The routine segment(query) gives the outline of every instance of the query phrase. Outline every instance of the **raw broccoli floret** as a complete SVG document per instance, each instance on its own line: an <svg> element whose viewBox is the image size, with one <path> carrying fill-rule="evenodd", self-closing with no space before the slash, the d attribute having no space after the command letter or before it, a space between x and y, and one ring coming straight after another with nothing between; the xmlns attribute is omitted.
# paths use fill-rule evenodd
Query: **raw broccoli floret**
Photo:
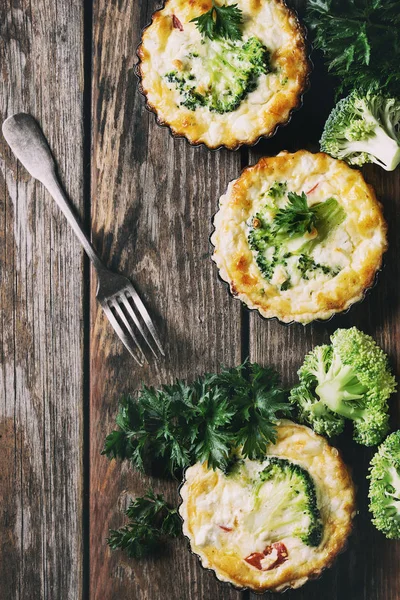
<svg viewBox="0 0 400 600"><path fill-rule="evenodd" d="M331 345L318 346L306 356L303 364L298 373L301 383L291 391L290 401L299 407L299 416L302 421L308 423L319 433L330 437L339 433L343 430L345 419L353 421L353 437L358 443L368 446L380 443L388 431L388 398L396 389L396 382L390 370L387 356L371 337L353 327L349 329L338 329L331 337Z"/></svg>
<svg viewBox="0 0 400 600"><path fill-rule="evenodd" d="M369 477L370 481L369 495L370 503L369 508L373 515L372 520L373 524L388 538L395 539L400 539L400 431L396 431L387 437L371 460L370 473Z"/></svg>
<svg viewBox="0 0 400 600"><path fill-rule="evenodd" d="M248 94L256 88L258 77L269 72L269 53L265 46L255 37L251 37L245 42L234 42L227 40L219 40L208 43L205 54L201 56L197 53L192 52L188 54L181 70L168 73L164 76L168 83L173 84L179 92L181 97L180 104L193 111L200 107L207 107L210 111L222 114L236 110ZM194 61L196 61L197 68L194 70ZM203 72L203 76L197 75Z"/></svg>
<svg viewBox="0 0 400 600"><path fill-rule="evenodd" d="M269 457L268 463L259 475L259 479L255 487L256 499L255 503L256 535L261 536L268 532L268 542L279 541L286 537L299 537L307 546L318 546L321 542L323 530L322 522L317 503L317 497L314 483L308 472L299 465L293 463L286 459L275 457Z"/></svg>
<svg viewBox="0 0 400 600"><path fill-rule="evenodd" d="M321 150L336 158L344 160L350 164L360 166L366 163L376 163L388 171L394 170L400 162L400 101L394 98L389 98L371 90L364 94L355 91L345 98L339 101L328 118L320 142Z"/></svg>

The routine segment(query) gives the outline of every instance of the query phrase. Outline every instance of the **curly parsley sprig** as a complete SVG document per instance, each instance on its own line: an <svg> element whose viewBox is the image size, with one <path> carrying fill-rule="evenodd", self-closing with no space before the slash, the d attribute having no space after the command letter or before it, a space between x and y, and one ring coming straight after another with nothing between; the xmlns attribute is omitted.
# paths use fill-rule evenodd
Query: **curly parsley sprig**
<svg viewBox="0 0 400 600"><path fill-rule="evenodd" d="M317 218L315 209L308 206L307 197L303 191L301 195L294 192L287 192L288 202L285 207L278 210L275 215L273 223L273 229L275 234L285 235L290 238L300 236L310 232L315 228Z"/></svg>
<svg viewBox="0 0 400 600"><path fill-rule="evenodd" d="M171 508L160 494L156 494L150 489L145 495L132 501L125 513L129 520L126 525L117 530L110 530L107 542L112 549L121 549L126 551L129 556L138 559L158 550L168 538L177 537L181 532L181 522L176 508Z"/></svg>
<svg viewBox="0 0 400 600"><path fill-rule="evenodd" d="M309 207L307 197L303 191L301 195L294 192L288 192L287 196L288 200L287 204L276 212L272 225L272 234L275 240L303 236L316 230L317 236L314 240L318 243L322 241L333 227L343 222L345 216L345 212L336 199L332 197L323 202L319 202Z"/></svg>
<svg viewBox="0 0 400 600"><path fill-rule="evenodd" d="M202 36L211 40L223 39L238 40L242 39L242 31L241 26L243 22L243 14L236 4L219 6L212 0L212 6L210 10L203 14L191 20L191 22L194 22Z"/></svg>
<svg viewBox="0 0 400 600"><path fill-rule="evenodd" d="M330 72L340 78L339 93L354 88L367 90L370 86L396 95L400 94L400 72L398 67L400 59L400 13L398 0L309 0L306 18L306 23L311 31L315 47L321 49L325 56Z"/></svg>
<svg viewBox="0 0 400 600"><path fill-rule="evenodd" d="M180 381L170 386L164 386L160 389L143 387L137 394L123 398L120 402L119 411L116 421L119 428L107 436L103 453L110 458L128 459L134 468L149 472L154 465L162 466L166 474L174 476L183 468L198 461L207 463L210 468L227 469L232 451L241 445L243 455L252 459L263 459L267 445L276 440L276 424L281 416L288 416L291 408L286 401L286 392L280 387L278 374L271 368L245 362L237 367L223 370L220 374L207 374L190 384Z"/></svg>

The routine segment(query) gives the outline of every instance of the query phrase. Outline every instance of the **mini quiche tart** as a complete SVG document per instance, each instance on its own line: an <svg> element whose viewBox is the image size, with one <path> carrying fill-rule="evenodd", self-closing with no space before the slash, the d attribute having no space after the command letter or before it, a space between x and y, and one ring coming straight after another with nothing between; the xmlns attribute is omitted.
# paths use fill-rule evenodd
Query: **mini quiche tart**
<svg viewBox="0 0 400 600"><path fill-rule="evenodd" d="M205 143L210 149L225 146L232 149L242 144L252 144L261 136L271 136L278 125L288 122L292 110L301 105L301 96L307 86L310 67L305 46L304 33L294 13L280 0L230 0L225 4L219 0L216 7L237 6L233 9L241 11L242 20L238 40L219 36L214 40L201 34L194 19L203 15L213 7L212 0L167 0L164 8L154 14L152 22L144 32L138 52L139 59L138 74L141 79L141 90L146 97L148 106L156 113L160 124L168 125L175 134L186 137L193 144Z"/></svg>
<svg viewBox="0 0 400 600"><path fill-rule="evenodd" d="M344 547L352 527L352 519L355 514L355 492L351 477L337 450L307 427L285 421L279 426L276 444L269 446L265 460L260 462L239 458L231 471L224 473L218 469L213 471L198 463L187 469L181 492L182 502L179 511L183 520L183 530L190 542L192 551L200 557L203 566L214 570L220 580L257 591L281 591L302 586L308 579L317 577L334 559Z"/></svg>
<svg viewBox="0 0 400 600"><path fill-rule="evenodd" d="M231 292L252 309L256 309L266 318L276 317L286 323L295 321L305 324L317 319L328 319L335 313L346 310L354 303L362 299L366 291L373 283L387 247L387 226L379 203L371 186L367 185L360 172L322 153L314 154L302 150L292 154L283 152L276 156L262 159L254 166L245 169L239 179L230 183L227 192L220 200L220 208L214 219L215 230L210 240L215 248L213 258L219 269L221 278L230 284Z"/></svg>

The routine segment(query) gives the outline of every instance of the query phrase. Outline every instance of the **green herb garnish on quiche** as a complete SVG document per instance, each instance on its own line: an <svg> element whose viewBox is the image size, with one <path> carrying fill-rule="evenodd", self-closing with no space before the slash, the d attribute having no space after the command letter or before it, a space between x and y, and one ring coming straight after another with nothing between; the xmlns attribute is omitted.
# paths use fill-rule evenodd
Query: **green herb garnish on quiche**
<svg viewBox="0 0 400 600"><path fill-rule="evenodd" d="M190 20L195 23L198 29L203 36L212 40L223 39L238 40L242 38L242 31L241 26L243 22L243 13L237 4L227 5L218 5L212 0L212 6L210 10Z"/></svg>

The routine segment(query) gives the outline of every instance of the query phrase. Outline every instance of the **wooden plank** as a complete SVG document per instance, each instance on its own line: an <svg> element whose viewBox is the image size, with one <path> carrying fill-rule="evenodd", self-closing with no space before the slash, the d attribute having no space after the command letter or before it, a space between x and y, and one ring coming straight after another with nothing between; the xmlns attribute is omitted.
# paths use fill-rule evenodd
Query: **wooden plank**
<svg viewBox="0 0 400 600"><path fill-rule="evenodd" d="M126 464L121 466L100 456L106 434L113 429L118 399L122 393L136 388L141 380L156 385L182 377L191 379L207 370L217 369L221 362L234 365L240 361L241 308L229 297L210 260L209 236L211 232L211 216L216 210L219 196L240 170L240 153L210 152L203 148L192 148L183 140L174 140L166 129L158 128L153 116L147 113L134 76L135 50L140 38L140 29L148 23L158 2L139 3L122 0L118 3L98 0L94 15L93 140L93 166L92 173L94 242L109 265L132 278L155 318L166 346L167 359L143 369L138 369L126 352L94 302L92 306L91 395L91 599L107 600L121 598L186 600L203 598L240 599L241 594L217 582L212 574L201 569L197 559L189 554L185 540L178 540L161 558L139 562L127 559L122 553L112 553L104 543L110 527L119 527L124 521L122 511L128 496L142 494L150 484L176 502L176 484L138 476Z"/></svg>
<svg viewBox="0 0 400 600"><path fill-rule="evenodd" d="M330 336L337 328L355 326L374 336L388 352L393 362L395 372L399 373L400 335L398 297L399 263L395 258L400 249L396 225L396 204L400 191L400 177L398 172L389 174L377 167L369 166L364 169L366 180L375 187L378 197L384 204L386 217L389 223L390 249L386 258L387 266L380 275L377 287L371 292L363 303L356 306L346 315L338 316L328 323L317 323L306 326L297 325L285 326L273 321L267 322L254 312L250 317L250 355L252 360L265 364L271 364L279 370L286 385L294 385L298 379L296 373L306 353L316 345L327 342ZM398 545L383 538L371 525L367 507L368 484L366 476L372 451L355 445L347 434L340 439L339 446L347 463L352 465L354 479L358 489L358 503L360 514L356 520L354 533L349 542L348 550L339 557L332 568L325 572L318 581L307 584L303 589L286 593L284 598L300 600L391 600L399 598L400 578L396 565L400 557ZM325 121L333 104L332 81L327 77L323 66L317 57L313 57L315 64L311 90L305 95L303 108L295 115L287 128L280 130L274 139L260 143L250 153L250 163L254 164L262 156L275 154L283 149L291 151L303 148L318 151L318 140ZM392 403L393 411L393 426L398 423L398 403L395 398ZM301 10L306 2L299 0L294 3ZM281 598L278 594L269 596L270 600ZM257 600L258 596L251 594L251 600Z"/></svg>
<svg viewBox="0 0 400 600"><path fill-rule="evenodd" d="M41 186L35 183L14 159L0 134L0 337L1 341L0 382L0 501L1 505L0 594L2 599L78 600L82 593L82 463L83 317L82 252L67 224ZM57 157L62 177L76 206L83 206L82 187L83 164L82 147L82 51L83 16L81 3L74 0L59 2L44 0L0 0L0 121L21 110L34 114L41 123Z"/></svg>

